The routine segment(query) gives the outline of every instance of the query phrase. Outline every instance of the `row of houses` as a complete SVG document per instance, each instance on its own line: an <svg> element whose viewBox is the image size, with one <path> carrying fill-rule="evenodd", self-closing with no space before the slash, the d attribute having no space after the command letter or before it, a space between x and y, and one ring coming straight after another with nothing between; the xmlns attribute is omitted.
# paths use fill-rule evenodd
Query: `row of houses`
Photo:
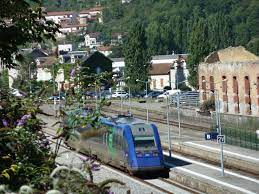
<svg viewBox="0 0 259 194"><path fill-rule="evenodd" d="M153 90L158 90L163 91L164 87L169 86L172 88L176 88L176 84L186 80L189 74L186 63L187 58L188 54L172 54L170 55L162 55L152 56L151 63L151 67L149 71L149 77L151 81L150 84L150 89ZM113 65L113 72L119 74L124 71L125 65L124 58L110 58L113 62L112 67ZM123 86L123 83L118 84ZM187 84L188 86L188 81Z"/></svg>
<svg viewBox="0 0 259 194"><path fill-rule="evenodd" d="M123 58L108 58L105 54L98 51L90 54L86 51L72 51L70 46L65 47L61 46L57 50L63 54L61 54L57 57L49 54L45 52L41 49L36 49L32 50L30 54L34 60L37 65L37 71L36 76L38 81L45 81L52 80L51 73L50 71L53 65L58 63L63 64L67 64L74 63L79 60L81 64L90 59L95 57L102 58L106 61L110 61L109 65L114 74L123 75L125 63ZM151 67L149 73L150 78L152 81L149 87L153 90L163 90L165 86L170 86L173 88L176 86L171 84L176 83L176 77L180 80L185 80L188 76L188 71L186 67L186 59L187 55L185 54L179 55L173 54L171 55L163 55L153 56L151 62ZM64 75L58 75L56 82L65 82ZM17 70L10 70L10 78L17 76ZM95 68L100 68L98 62ZM12 78L10 81L10 87L13 81L12 82ZM62 74L62 71L59 73Z"/></svg>
<svg viewBox="0 0 259 194"><path fill-rule="evenodd" d="M46 12L46 19L54 22L60 25L60 30L62 33L57 34L58 39L59 38L63 38L68 34L72 32L78 32L82 30L86 30L89 22L96 21L100 23L102 23L103 22L102 17L102 13L103 7L99 6L97 6L87 10L83 10L79 12L72 11L54 12Z"/></svg>
<svg viewBox="0 0 259 194"><path fill-rule="evenodd" d="M198 71L199 82L200 100L202 103L213 98L217 100L220 104L220 112L231 114L250 115L259 116L259 58L242 47L231 47L226 49L220 50L212 53L207 57L203 63L199 64ZM150 88L153 90L162 90L166 86L176 87L175 84L180 82L188 77L189 73L186 67L186 54L173 54L171 55L164 55L152 56L151 67L149 71L150 83ZM42 52L39 55L39 50L33 50L33 55L38 68L37 75L37 80L42 80L46 81L51 79L51 73L45 69L50 68L54 62L58 62L57 58L53 56L49 56ZM80 60L82 64L88 60L95 61L94 57L102 58L106 61L108 61L107 66L115 73L122 75L125 67L125 63L123 58L109 58L97 51L92 54L85 53ZM93 68L98 69L102 71L99 63L93 63ZM61 75L57 78L56 82L62 82L66 81L62 77L62 70ZM15 77L15 72L10 71L13 75L10 77Z"/></svg>

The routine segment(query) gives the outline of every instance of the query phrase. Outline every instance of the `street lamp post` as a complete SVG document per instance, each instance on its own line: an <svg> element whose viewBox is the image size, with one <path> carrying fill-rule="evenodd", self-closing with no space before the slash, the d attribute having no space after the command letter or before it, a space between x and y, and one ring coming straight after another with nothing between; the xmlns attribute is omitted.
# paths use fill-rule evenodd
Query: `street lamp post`
<svg viewBox="0 0 259 194"><path fill-rule="evenodd" d="M166 96L166 102L167 112L166 110L167 120L168 134L168 139L169 149L168 147L169 151L169 155L171 158L171 131L170 133L171 129L170 131L169 115L169 109L168 96Z"/></svg>
<svg viewBox="0 0 259 194"><path fill-rule="evenodd" d="M121 115L123 111L123 99L121 98L123 98L121 94L120 99L120 103L121 111ZM125 80L129 80L130 78L131 77L127 77L125 78L121 78L119 79L120 83L119 85L121 90L121 85L122 87L121 82ZM129 99L130 111L131 113L131 106L130 91L130 86L128 86L129 90Z"/></svg>
<svg viewBox="0 0 259 194"><path fill-rule="evenodd" d="M178 79L178 75L177 77L177 81L176 79L177 83L176 85L177 85L177 106L178 120L178 136L181 137L181 128L180 113L180 98L179 94L180 96L178 89L179 86L178 85L179 84Z"/></svg>
<svg viewBox="0 0 259 194"><path fill-rule="evenodd" d="M214 89L215 103L216 120L216 125L218 134L221 135L222 135L221 121L220 112L220 106L219 93L217 89ZM220 146L220 153L221 169L221 175L224 176L224 160L223 147L223 143L221 142L219 142ZM227 81L227 79L223 79L225 80L222 80L222 82L225 81L223 82ZM206 80L201 81L204 82L206 82ZM213 84L217 84L218 83L213 83ZM217 82L219 83L221 82Z"/></svg>
<svg viewBox="0 0 259 194"><path fill-rule="evenodd" d="M179 88L179 84L186 82L188 80L186 80L179 82L178 81L178 75L177 77L176 84L177 94L177 107L178 123L178 136L181 137L181 126L180 111L180 95ZM168 81L170 82L168 83L175 83L175 82Z"/></svg>
<svg viewBox="0 0 259 194"><path fill-rule="evenodd" d="M148 102L148 98L147 93L148 85L149 81L143 81L138 79L135 81L145 83L146 89L146 98L147 96L146 105L146 120L148 124L149 121L149 113Z"/></svg>
<svg viewBox="0 0 259 194"><path fill-rule="evenodd" d="M129 92L129 100L130 112L131 114L131 90L130 86L128 86ZM129 80L131 78L129 76L125 78L125 80Z"/></svg>

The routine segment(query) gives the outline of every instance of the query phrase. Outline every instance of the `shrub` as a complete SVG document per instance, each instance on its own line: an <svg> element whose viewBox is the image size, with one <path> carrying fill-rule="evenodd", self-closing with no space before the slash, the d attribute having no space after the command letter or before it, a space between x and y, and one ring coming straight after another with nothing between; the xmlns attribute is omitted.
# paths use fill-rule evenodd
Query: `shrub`
<svg viewBox="0 0 259 194"><path fill-rule="evenodd" d="M204 112L212 110L215 110L215 100L212 98L210 98L210 99L203 102L200 107L200 110Z"/></svg>

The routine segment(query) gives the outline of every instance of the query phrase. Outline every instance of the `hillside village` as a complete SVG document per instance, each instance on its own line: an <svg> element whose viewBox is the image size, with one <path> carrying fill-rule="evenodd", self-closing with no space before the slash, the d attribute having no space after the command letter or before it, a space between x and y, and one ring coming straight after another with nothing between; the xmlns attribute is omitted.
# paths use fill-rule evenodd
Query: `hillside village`
<svg viewBox="0 0 259 194"><path fill-rule="evenodd" d="M94 194L165 193L202 193L215 194L236 193L259 194L259 129L259 5L258 0L119 0L0 0L0 194L75 194L90 193Z"/></svg>
<svg viewBox="0 0 259 194"><path fill-rule="evenodd" d="M47 50L43 49L40 44L35 44L33 48L23 49L25 53L29 54L32 58L36 65L37 71L33 74L37 77L37 81L52 81L52 65L59 64L69 65L79 63L83 63L96 52L98 52L102 54L104 58L107 57L112 60L112 68L115 75L118 78L123 75L123 70L125 66L124 58L110 57L112 53L112 48L123 44L123 39L127 32L113 32L109 41L104 41L102 34L99 32L88 32L87 28L90 23L95 22L102 23L103 21L102 6L96 6L86 10L82 10L78 12L74 11L46 12L46 19L54 22L60 25L60 33L56 33L57 45L52 45L52 48L48 48ZM172 53L168 55L156 55L152 57L149 74L152 80L150 87L151 90L156 90L163 91L164 86L171 86L171 81L175 80L177 69L179 66L181 72L179 80L185 80L188 76L188 72L186 64L187 54L182 54ZM64 71L61 68L55 81L58 85L58 88L63 88L68 89L70 81L65 79ZM77 46L73 43L67 44L62 44L62 42L66 42L67 37L71 35L83 37L82 42L78 42ZM12 85L14 80L18 74L17 70L9 70L10 78L10 88ZM131 1L122 1L122 3L128 3ZM118 86L124 84L119 82Z"/></svg>

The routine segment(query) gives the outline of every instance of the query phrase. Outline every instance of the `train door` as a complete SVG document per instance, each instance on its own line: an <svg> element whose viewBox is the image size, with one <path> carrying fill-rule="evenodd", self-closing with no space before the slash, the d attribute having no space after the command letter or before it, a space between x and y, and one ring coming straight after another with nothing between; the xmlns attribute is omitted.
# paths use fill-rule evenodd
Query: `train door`
<svg viewBox="0 0 259 194"><path fill-rule="evenodd" d="M122 136L123 140L123 156L124 166L127 167L128 167L129 161L129 153L127 140L123 137Z"/></svg>
<svg viewBox="0 0 259 194"><path fill-rule="evenodd" d="M115 129L111 127L112 128L109 128L107 139L108 150L109 160L113 160L115 156L114 140L114 137Z"/></svg>

